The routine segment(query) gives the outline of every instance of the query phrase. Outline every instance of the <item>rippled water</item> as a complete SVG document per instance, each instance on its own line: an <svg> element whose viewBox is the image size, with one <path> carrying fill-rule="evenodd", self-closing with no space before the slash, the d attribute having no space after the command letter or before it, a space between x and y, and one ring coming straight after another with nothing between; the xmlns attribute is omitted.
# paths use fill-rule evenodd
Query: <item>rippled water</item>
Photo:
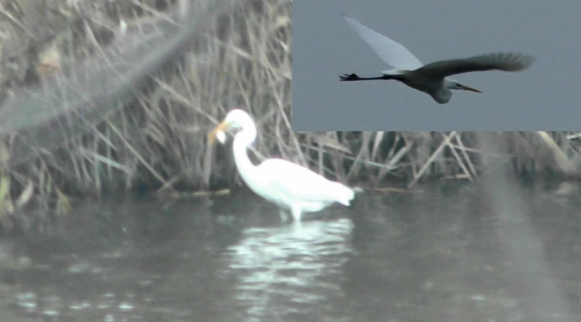
<svg viewBox="0 0 581 322"><path fill-rule="evenodd" d="M305 315L324 316L337 322L341 317L334 314L333 303L344 296L340 285L343 279L342 269L352 251L350 244L350 238L353 225L350 219L342 219L326 222L320 221L289 225L273 228L249 228L244 230L240 242L227 248L224 254L225 264L221 274L238 277L234 295L241 318L248 316L248 321L274 320L285 316L298 318Z"/></svg>
<svg viewBox="0 0 581 322"><path fill-rule="evenodd" d="M61 219L45 234L0 240L0 321L447 321L530 321L530 303L546 303L546 321L581 321L581 188L574 184L527 187L518 193L533 210L520 222L507 222L492 213L490 204L477 185L422 186L411 193L369 193L359 195L351 208L333 207L299 224L281 224L277 208L248 193L214 199L211 207L200 201L182 201L164 204L153 200L114 201L84 204L76 213ZM539 258L529 258L525 266L507 249L506 240L518 240L524 226L542 252ZM531 280L519 267L530 267L545 266L545 273ZM529 245L515 245L524 250Z"/></svg>

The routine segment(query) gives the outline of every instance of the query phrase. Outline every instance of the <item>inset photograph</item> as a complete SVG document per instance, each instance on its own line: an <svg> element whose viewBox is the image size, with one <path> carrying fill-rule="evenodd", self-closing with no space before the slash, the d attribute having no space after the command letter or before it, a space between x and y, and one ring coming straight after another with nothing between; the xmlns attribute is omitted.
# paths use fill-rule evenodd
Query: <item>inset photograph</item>
<svg viewBox="0 0 581 322"><path fill-rule="evenodd" d="M517 131L574 129L579 123L570 116L579 114L579 93L575 85L581 81L581 74L574 71L581 46L575 37L577 17L573 12L581 12L581 3L568 2L554 3L519 0L507 2L497 0L484 2L462 3L453 0L419 3L374 0L352 1L333 1L316 0L293 3L293 130L298 131L354 131L377 130L410 131Z"/></svg>

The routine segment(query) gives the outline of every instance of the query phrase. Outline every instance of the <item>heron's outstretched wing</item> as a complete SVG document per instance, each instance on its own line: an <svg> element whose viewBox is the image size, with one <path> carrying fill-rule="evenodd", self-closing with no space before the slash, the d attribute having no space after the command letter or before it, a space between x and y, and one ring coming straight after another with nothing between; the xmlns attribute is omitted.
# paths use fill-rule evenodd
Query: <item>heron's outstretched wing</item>
<svg viewBox="0 0 581 322"><path fill-rule="evenodd" d="M434 77L446 77L452 75L476 71L498 70L511 72L524 70L531 66L535 59L534 57L517 53L493 53L483 55L470 57L462 59L447 60L434 62L426 65L416 70L418 74Z"/></svg>
<svg viewBox="0 0 581 322"><path fill-rule="evenodd" d="M343 17L349 25L376 53L382 60L396 69L403 70L414 70L419 68L424 65L410 51L400 44L381 34L365 26L353 19L344 15Z"/></svg>

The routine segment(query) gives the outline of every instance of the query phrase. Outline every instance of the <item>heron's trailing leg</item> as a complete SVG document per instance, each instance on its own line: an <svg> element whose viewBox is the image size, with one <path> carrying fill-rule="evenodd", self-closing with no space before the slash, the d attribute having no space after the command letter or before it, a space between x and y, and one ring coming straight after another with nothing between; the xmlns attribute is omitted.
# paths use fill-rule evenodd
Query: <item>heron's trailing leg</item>
<svg viewBox="0 0 581 322"><path fill-rule="evenodd" d="M362 78L357 75L354 73L351 74L345 74L342 76L338 76L340 77L340 81L356 81L375 80L390 80L395 78L389 75L385 75L378 77L374 77Z"/></svg>

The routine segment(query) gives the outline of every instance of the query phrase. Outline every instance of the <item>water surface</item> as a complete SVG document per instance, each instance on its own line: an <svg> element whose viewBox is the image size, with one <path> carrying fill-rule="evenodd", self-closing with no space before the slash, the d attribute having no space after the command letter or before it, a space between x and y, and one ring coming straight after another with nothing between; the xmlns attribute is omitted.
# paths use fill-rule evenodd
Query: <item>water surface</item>
<svg viewBox="0 0 581 322"><path fill-rule="evenodd" d="M39 235L5 239L0 242L0 321L395 321L531 321L531 303L548 296L542 319L556 321L581 321L581 189L577 184L527 186L514 195L525 200L531 211L519 222L508 224L492 211L491 202L477 185L424 185L409 193L366 193L358 196L351 208L335 206L313 216L301 224L281 224L277 208L250 193L215 198L211 207L204 201L195 200L166 203L154 200L87 202L70 215L59 220L53 228ZM520 272L522 259L507 251L506 240L518 240L524 228L542 252L538 258L528 258L531 264L547 268L537 279Z"/></svg>

